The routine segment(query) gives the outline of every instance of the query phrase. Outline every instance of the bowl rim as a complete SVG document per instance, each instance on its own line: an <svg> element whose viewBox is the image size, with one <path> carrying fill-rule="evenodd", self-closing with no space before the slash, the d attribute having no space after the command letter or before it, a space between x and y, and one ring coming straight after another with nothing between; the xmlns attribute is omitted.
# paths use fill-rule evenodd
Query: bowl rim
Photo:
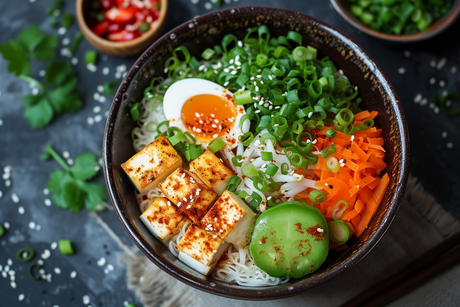
<svg viewBox="0 0 460 307"><path fill-rule="evenodd" d="M121 223L134 242L147 258L162 270L182 282L199 290L228 298L251 300L266 300L284 298L300 294L335 278L358 264L380 241L388 229L395 217L403 197L409 173L410 148L408 130L402 106L393 87L384 73L367 52L352 39L341 31L325 22L305 14L291 10L266 6L244 6L235 8L228 8L206 14L185 22L163 35L144 52L131 67L118 89L111 106L108 116L104 135L102 152L104 176L106 184L114 209ZM238 13L253 12L262 12L267 13L267 9L271 13L279 13L289 15L300 15L303 20L307 19L332 33L349 46L357 50L364 59L375 66L375 70L384 84L392 106L396 115L397 127L401 135L401 170L397 178L398 183L395 194L390 198L391 207L381 223L376 229L373 234L363 246L340 266L329 272L324 273L319 280L302 280L297 283L264 288L233 288L198 278L184 271L175 265L166 264L162 262L163 256L154 250L148 250L149 243L140 235L135 226L130 222L129 217L120 205L123 200L117 190L113 172L112 158L112 149L114 142L115 123L122 104L122 97L137 74L150 59L152 54L158 51L163 44L167 44L170 37L175 37L176 33L185 33L189 28L189 23L201 24L210 22L238 11Z"/></svg>
<svg viewBox="0 0 460 307"><path fill-rule="evenodd" d="M166 21L166 17L168 8L168 0L159 0L161 4L160 15L157 20L156 26L150 29L137 38L127 41L116 42L101 37L95 34L88 26L85 17L85 12L83 12L83 2L86 0L77 0L75 6L76 4L76 13L77 21L84 35L89 37L93 41L105 47L109 48L120 49L124 49L137 46L146 42L159 31L162 31L162 24Z"/></svg>
<svg viewBox="0 0 460 307"><path fill-rule="evenodd" d="M339 0L329 0L337 12L348 22L357 29L370 35L379 38L389 41L400 42L415 42L425 40L434 37L447 29L456 19L460 14L460 1L454 2L450 12L431 25L428 29L411 35L395 35L376 31L364 25L355 19L347 9L345 9Z"/></svg>

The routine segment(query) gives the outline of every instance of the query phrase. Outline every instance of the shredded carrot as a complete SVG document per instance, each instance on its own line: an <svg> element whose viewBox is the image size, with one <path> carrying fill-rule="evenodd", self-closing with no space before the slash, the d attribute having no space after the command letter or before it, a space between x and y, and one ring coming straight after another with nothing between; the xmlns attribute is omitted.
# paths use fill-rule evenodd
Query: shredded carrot
<svg viewBox="0 0 460 307"><path fill-rule="evenodd" d="M313 131L316 138L316 147L320 152L332 144L336 146L336 152L331 155L339 161L340 167L338 172L334 173L326 169L326 160L318 154L318 161L315 167L309 172L311 179L316 180L315 187L326 194L326 199L321 204L315 205L321 211L328 221L332 220L332 212L336 203L341 200L346 201L349 205L340 218L349 224L353 231L354 236L359 237L368 226L381 203L389 183L389 174L380 175L386 168L385 158L384 139L381 135L383 130L375 127L364 130L359 130L353 135L347 135L339 131L333 139L326 138L326 131L332 126L326 126L322 129ZM365 119L374 119L379 113L375 111L363 111L354 115L355 120L354 125L358 126ZM311 204L308 194L314 188L310 188L305 192L296 195ZM343 246L332 246L336 250Z"/></svg>

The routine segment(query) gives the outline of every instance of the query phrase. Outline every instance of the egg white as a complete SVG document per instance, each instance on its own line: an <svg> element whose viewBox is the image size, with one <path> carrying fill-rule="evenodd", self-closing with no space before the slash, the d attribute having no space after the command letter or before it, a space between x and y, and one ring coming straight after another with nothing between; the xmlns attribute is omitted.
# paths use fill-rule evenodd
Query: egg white
<svg viewBox="0 0 460 307"><path fill-rule="evenodd" d="M220 85L204 79L192 78L188 78L173 83L167 90L164 96L163 105L165 117L168 121L170 126L177 127L183 131L187 131L181 117L182 108L185 102L190 98L197 95L208 94L222 97L224 93L233 97L232 93ZM238 145L238 138L243 134L239 128L241 117L245 114L244 107L233 103L235 113L236 115L230 132L219 137L232 149ZM197 143L204 145L208 145L208 142L200 141L197 140ZM232 142L233 138L237 142ZM191 134L195 136L192 132Z"/></svg>

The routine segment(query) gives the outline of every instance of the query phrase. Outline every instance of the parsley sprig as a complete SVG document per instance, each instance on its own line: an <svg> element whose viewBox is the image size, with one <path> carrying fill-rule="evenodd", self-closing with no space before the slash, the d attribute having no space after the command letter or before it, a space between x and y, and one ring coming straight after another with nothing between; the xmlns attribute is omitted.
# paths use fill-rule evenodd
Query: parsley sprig
<svg viewBox="0 0 460 307"><path fill-rule="evenodd" d="M98 164L96 155L90 152L79 155L75 160L74 164L70 166L60 157L52 147L48 145L46 148L47 152L61 165L64 170L57 170L52 172L46 187L49 191L53 193L52 198L53 203L59 208L68 210L73 213L77 213L85 207L90 211L100 211L100 206L108 197L106 189L102 185L86 182L97 174L100 168Z"/></svg>
<svg viewBox="0 0 460 307"><path fill-rule="evenodd" d="M69 61L62 61L56 59L55 49L58 44L57 36L53 35L46 35L35 25L20 32L17 37L0 45L0 52L5 60L8 61L8 71L23 80L33 84L40 92L36 95L27 95L21 100L26 107L24 114L25 117L33 129L39 129L44 127L50 123L54 117L63 113L73 113L81 109L82 104L77 86L78 80ZM45 79L43 84L31 76L31 63L32 57L40 61L49 63L45 71Z"/></svg>

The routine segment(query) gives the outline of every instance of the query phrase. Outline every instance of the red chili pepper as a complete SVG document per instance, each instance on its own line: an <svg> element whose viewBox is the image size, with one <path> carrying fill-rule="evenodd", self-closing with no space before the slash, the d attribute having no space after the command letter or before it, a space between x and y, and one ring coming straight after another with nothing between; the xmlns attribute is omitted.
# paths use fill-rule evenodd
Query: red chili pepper
<svg viewBox="0 0 460 307"><path fill-rule="evenodd" d="M108 30L109 26L109 22L108 21L104 21L95 25L92 29L92 30L95 34L99 36L103 36Z"/></svg>
<svg viewBox="0 0 460 307"><path fill-rule="evenodd" d="M108 36L108 39L114 41L127 41L132 40L142 35L141 34L139 31L132 31L122 30L122 31L114 33L110 33Z"/></svg>
<svg viewBox="0 0 460 307"><path fill-rule="evenodd" d="M129 7L121 9L118 9L114 7L111 8L111 9L105 12L105 17L106 19L111 21L118 22L127 23L134 19L135 15L135 10L133 7Z"/></svg>

